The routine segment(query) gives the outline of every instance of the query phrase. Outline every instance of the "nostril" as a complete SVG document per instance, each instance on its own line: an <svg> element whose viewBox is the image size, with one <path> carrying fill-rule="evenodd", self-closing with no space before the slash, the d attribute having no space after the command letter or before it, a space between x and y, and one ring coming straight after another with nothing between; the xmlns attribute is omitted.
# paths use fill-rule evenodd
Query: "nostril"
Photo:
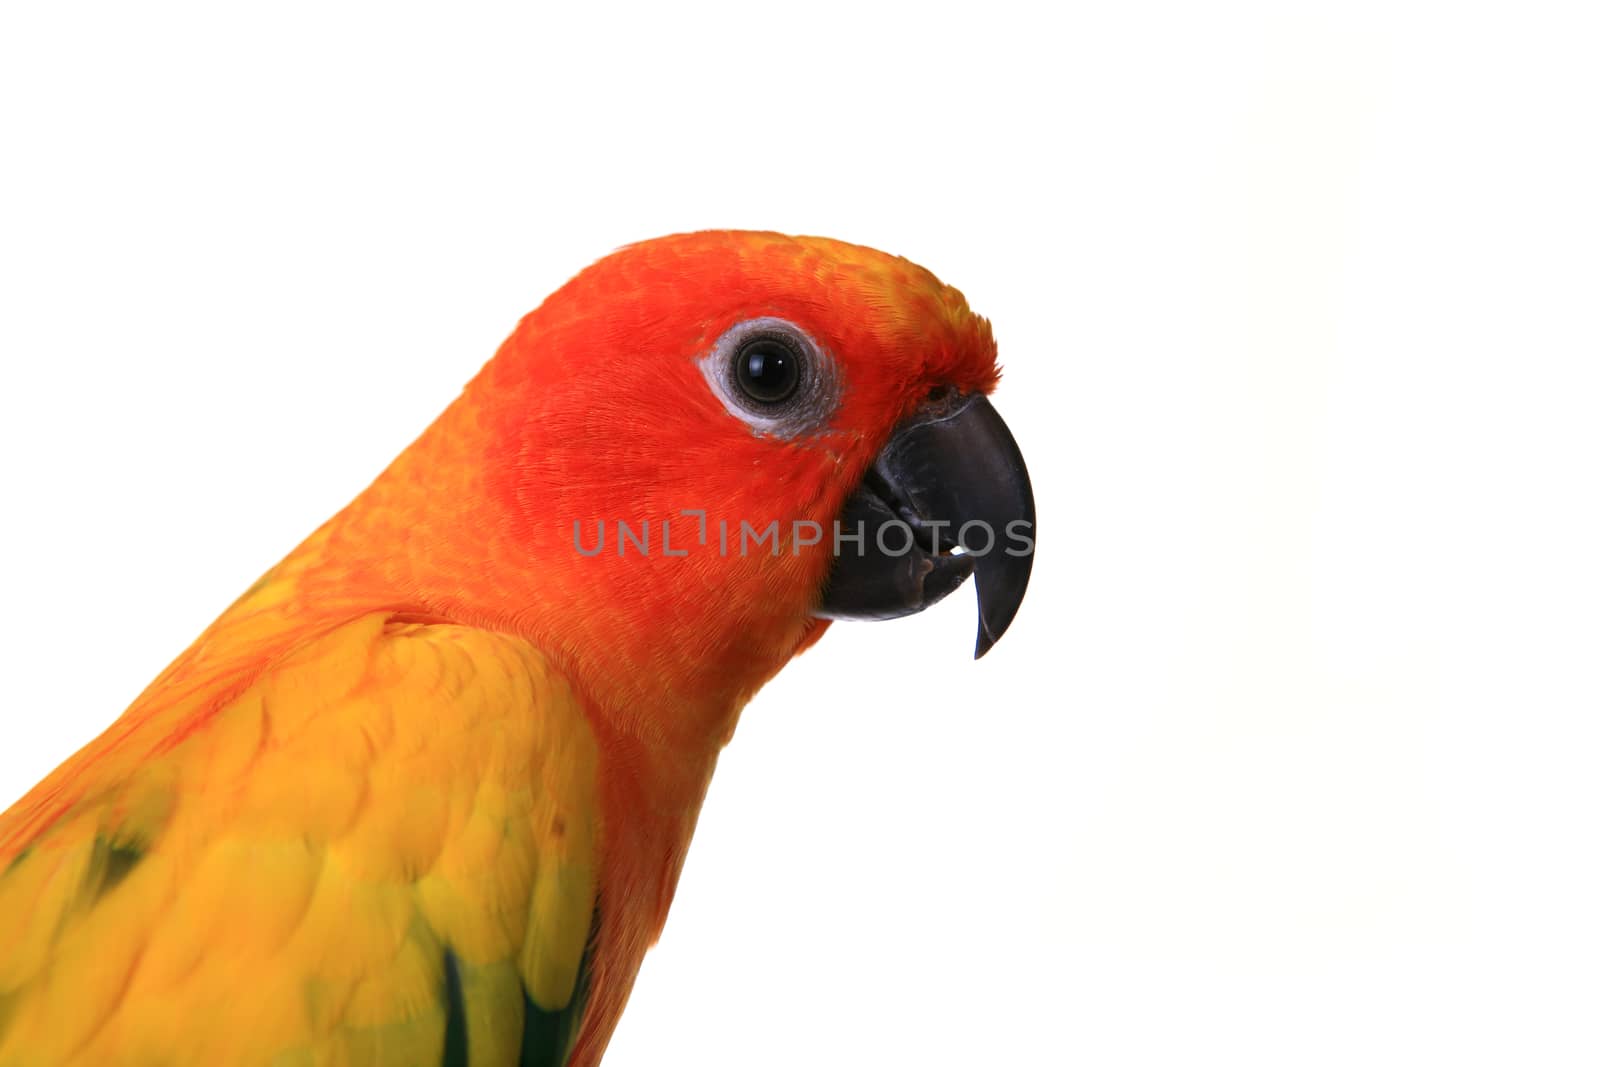
<svg viewBox="0 0 1600 1067"><path fill-rule="evenodd" d="M912 417L919 421L938 421L956 414L971 397L950 385L939 385L929 391Z"/></svg>

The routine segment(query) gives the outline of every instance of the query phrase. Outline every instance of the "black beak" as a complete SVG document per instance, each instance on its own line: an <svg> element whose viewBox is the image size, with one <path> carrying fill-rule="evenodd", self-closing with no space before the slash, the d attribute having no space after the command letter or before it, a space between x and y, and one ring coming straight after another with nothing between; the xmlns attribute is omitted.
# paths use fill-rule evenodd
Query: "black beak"
<svg viewBox="0 0 1600 1067"><path fill-rule="evenodd" d="M1004 422L983 396L950 394L931 401L898 427L844 507L834 541L835 559L817 615L834 619L886 619L917 613L951 593L969 574L975 575L980 615L975 656L982 657L1005 632L1021 604L1031 571L1036 521L1031 486L1021 453Z"/></svg>

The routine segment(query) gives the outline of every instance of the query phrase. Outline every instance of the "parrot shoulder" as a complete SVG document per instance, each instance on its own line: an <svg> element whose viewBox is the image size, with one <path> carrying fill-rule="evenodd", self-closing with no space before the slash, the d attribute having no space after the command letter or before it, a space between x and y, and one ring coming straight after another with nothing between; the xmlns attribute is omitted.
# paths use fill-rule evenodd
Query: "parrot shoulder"
<svg viewBox="0 0 1600 1067"><path fill-rule="evenodd" d="M32 835L0 853L0 1065L117 1062L212 1063L378 1062L448 1064L563 1063L586 1003L592 924L597 921L597 748L579 697L537 648L512 635L383 612L348 621L294 647L208 711L141 743L136 761L120 751L74 773L75 799Z"/></svg>

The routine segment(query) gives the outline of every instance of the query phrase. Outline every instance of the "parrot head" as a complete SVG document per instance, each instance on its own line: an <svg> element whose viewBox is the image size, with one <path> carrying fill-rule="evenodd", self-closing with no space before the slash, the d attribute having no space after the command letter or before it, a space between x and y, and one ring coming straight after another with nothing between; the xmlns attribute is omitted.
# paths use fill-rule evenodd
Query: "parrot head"
<svg viewBox="0 0 1600 1067"><path fill-rule="evenodd" d="M432 607L528 633L550 648L611 703L648 699L641 678L690 702L737 706L833 620L890 618L923 610L975 575L980 657L1006 631L1022 599L1030 572L1034 513L1030 486L1018 446L985 397L999 380L992 330L957 291L905 259L832 240L723 230L674 236L625 247L584 270L524 319L458 401L368 494L383 499L385 482L409 487L404 531L405 584Z"/></svg>

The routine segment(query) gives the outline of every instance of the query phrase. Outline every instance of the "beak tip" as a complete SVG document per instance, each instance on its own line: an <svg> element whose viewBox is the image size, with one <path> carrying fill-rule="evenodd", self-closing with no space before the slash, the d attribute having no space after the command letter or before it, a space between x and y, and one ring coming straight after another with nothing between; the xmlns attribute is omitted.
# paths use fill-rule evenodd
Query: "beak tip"
<svg viewBox="0 0 1600 1067"><path fill-rule="evenodd" d="M980 616L974 655L975 660L981 659L994 647L1009 628L1010 618L1004 621L994 630L980 612Z"/></svg>

